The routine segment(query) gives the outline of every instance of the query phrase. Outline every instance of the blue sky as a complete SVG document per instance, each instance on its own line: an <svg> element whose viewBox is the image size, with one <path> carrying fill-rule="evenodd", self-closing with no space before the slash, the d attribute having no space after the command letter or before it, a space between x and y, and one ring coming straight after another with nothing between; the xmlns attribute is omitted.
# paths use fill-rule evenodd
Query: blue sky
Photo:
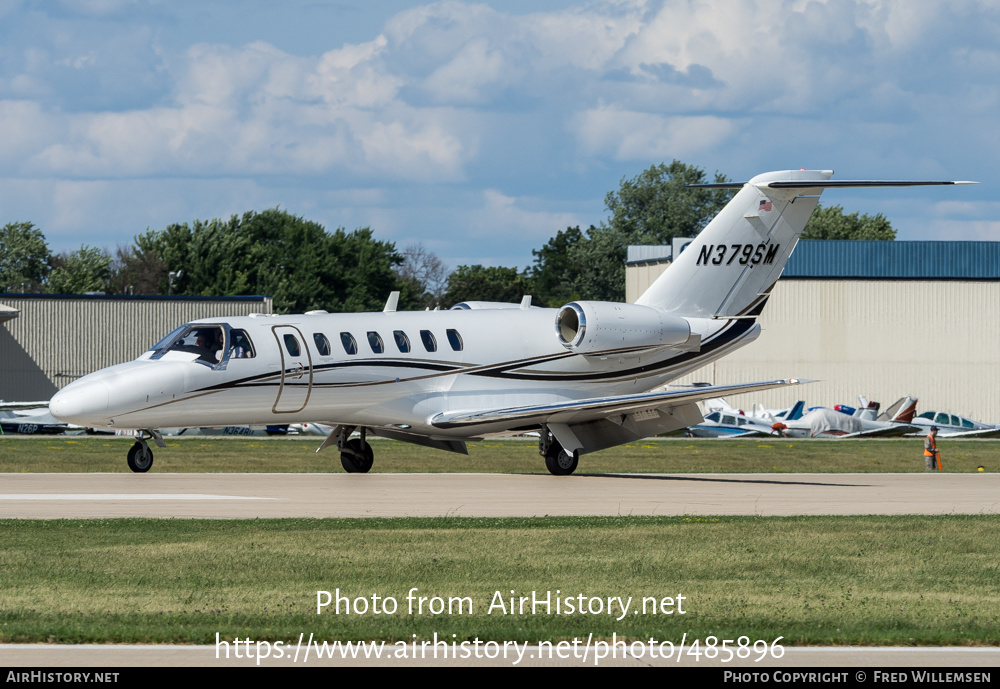
<svg viewBox="0 0 1000 689"><path fill-rule="evenodd" d="M979 187L826 192L824 202L890 217L903 239L1000 239L996 162L1000 154L1000 4L995 0L665 0L420 2L143 0L0 1L0 222L29 219L42 229L56 252L88 244L112 248L148 228L278 206L333 228L366 226L401 248L418 241L450 264L529 265L532 251L568 225L597 224L606 217L604 195L645 168L674 158L742 180L762 171L803 167L837 170L837 178L978 179Z"/></svg>

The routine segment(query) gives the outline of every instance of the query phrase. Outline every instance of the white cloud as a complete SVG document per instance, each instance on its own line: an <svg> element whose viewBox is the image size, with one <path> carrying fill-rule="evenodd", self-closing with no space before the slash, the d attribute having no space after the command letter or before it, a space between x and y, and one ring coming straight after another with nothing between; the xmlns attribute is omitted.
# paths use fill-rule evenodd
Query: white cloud
<svg viewBox="0 0 1000 689"><path fill-rule="evenodd" d="M731 136L738 126L733 120L710 116L662 116L646 113L625 111L618 107L601 104L599 107L580 113L575 120L575 128L582 147L588 155L609 155L619 160L641 160L683 158L717 146Z"/></svg>
<svg viewBox="0 0 1000 689"><path fill-rule="evenodd" d="M522 206L533 204L533 200L518 198L506 195L494 189L488 189L482 192L482 206L469 212L469 234L474 237L489 237L503 241L517 240L526 238L537 242L539 246L559 231L567 227L581 224L580 218L576 214L560 211L530 210Z"/></svg>

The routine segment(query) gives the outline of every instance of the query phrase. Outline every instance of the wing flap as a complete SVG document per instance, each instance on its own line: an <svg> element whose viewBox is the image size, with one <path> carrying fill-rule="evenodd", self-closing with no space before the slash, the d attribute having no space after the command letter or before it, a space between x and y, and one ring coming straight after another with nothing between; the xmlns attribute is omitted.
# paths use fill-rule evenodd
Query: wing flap
<svg viewBox="0 0 1000 689"><path fill-rule="evenodd" d="M533 423L575 423L656 408L679 406L726 395L754 392L812 382L811 380L793 378L742 384L704 387L594 398L539 405L532 405L482 410L465 410L440 413L430 418L430 424L441 429L505 422L527 425Z"/></svg>

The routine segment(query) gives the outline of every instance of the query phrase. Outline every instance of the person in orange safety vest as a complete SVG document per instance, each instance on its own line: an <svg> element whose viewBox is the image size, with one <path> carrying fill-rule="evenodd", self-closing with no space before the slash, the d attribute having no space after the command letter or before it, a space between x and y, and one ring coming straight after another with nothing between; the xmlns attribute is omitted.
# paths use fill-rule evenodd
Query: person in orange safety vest
<svg viewBox="0 0 1000 689"><path fill-rule="evenodd" d="M939 454L936 444L936 436L939 429L935 426L931 426L929 434L925 437L924 446L924 454L927 471L933 471L939 469L940 463L938 458Z"/></svg>

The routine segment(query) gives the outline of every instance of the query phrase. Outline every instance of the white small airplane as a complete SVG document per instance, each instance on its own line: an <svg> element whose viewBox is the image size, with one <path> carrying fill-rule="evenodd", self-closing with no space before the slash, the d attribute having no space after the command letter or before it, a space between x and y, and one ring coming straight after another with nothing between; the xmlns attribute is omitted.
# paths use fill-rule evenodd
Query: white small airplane
<svg viewBox="0 0 1000 689"><path fill-rule="evenodd" d="M782 435L783 426L777 428L778 418L765 412L765 414L747 413L743 410L731 407L725 400L719 398L705 401L703 405L706 413L702 422L688 427L688 432L692 437L713 438L740 438ZM799 401L793 408L780 411L781 418L798 409L800 416L804 402Z"/></svg>
<svg viewBox="0 0 1000 689"><path fill-rule="evenodd" d="M920 427L920 432L914 435L926 435L932 425L938 427L938 437L963 438L1000 438L1000 426L991 425L947 412L935 411L927 411L916 416L911 423L916 426Z"/></svg>
<svg viewBox="0 0 1000 689"><path fill-rule="evenodd" d="M154 458L147 439L164 448L159 429L167 427L303 423L321 423L336 426L319 449L335 444L347 472L368 472L374 460L367 433L465 454L467 441L533 431L539 433L539 450L551 474L564 475L575 471L580 455L700 423L699 400L798 384L796 378L665 391L663 385L756 339L761 329L756 322L824 188L836 187L911 186L965 182L832 181L832 171L797 171L763 173L744 183L700 185L740 189L733 198L635 304L577 300L557 309L530 308L530 296L521 305L468 303L461 310L398 312L394 293L381 313L270 315L199 320L178 327L134 361L97 371L66 386L49 403L54 416L68 422L142 431L127 457L132 471L148 471Z"/></svg>

